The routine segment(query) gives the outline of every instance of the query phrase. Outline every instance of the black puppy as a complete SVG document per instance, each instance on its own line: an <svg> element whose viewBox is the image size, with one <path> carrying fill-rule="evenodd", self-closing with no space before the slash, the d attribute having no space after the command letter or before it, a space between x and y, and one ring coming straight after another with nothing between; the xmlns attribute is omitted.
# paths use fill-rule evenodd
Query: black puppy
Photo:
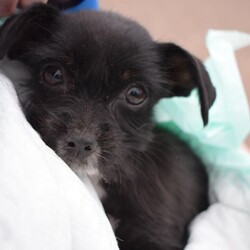
<svg viewBox="0 0 250 250"><path fill-rule="evenodd" d="M160 250L184 249L188 234L188 226L191 220L208 205L207 190L207 177L202 163L189 149L186 145L166 131L155 128L151 120L153 106L163 97L188 96L193 88L198 88L202 115L205 125L208 121L208 111L215 98L215 91L201 62L180 47L170 43L162 44L154 42L146 31L137 23L112 13L87 11L74 14L62 14L53 8L45 5L38 5L10 18L2 27L0 33L0 58L6 57L22 62L29 68L31 79L21 85L18 91L23 109L28 120L39 133L44 141L76 172L81 169L96 179L105 191L102 199L106 212L116 220L115 232L121 249Z"/></svg>

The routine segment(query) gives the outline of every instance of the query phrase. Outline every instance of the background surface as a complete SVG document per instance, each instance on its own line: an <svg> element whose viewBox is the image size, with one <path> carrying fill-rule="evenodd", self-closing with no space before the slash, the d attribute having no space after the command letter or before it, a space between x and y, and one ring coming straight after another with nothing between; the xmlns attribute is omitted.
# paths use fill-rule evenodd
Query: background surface
<svg viewBox="0 0 250 250"><path fill-rule="evenodd" d="M207 1L201 0L177 0L173 1L169 0L124 0L120 1L114 0L100 0L100 5L102 9L115 11L137 21L145 27L146 27L154 39L160 41L169 41L174 42L182 46L193 54L202 59L205 60L208 54L205 44L205 36L208 29L216 29L235 30L250 33L250 0L211 0ZM242 77L250 105L250 46L248 48L241 50L236 53ZM250 137L247 142L250 146Z"/></svg>

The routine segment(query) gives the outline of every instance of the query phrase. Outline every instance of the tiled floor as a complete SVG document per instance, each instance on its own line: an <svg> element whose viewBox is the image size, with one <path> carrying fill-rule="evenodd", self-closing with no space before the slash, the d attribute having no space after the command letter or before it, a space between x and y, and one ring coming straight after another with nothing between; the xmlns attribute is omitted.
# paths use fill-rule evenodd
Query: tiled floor
<svg viewBox="0 0 250 250"><path fill-rule="evenodd" d="M207 57L207 51L205 45L205 35L208 29L218 29L237 30L250 33L250 0L210 0L208 1L200 0L123 0L100 0L101 8L118 12L139 22L149 30L151 34L156 40L176 42L203 60ZM250 104L250 47L237 52L237 57ZM250 137L249 144L250 146Z"/></svg>

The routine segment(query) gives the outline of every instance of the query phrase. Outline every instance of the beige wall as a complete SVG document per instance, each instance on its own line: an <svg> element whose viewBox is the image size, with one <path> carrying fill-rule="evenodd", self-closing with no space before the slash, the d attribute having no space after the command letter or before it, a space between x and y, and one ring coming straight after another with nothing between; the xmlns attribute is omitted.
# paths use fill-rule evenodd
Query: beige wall
<svg viewBox="0 0 250 250"><path fill-rule="evenodd" d="M250 33L250 0L171 0L100 0L101 8L118 12L139 22L149 30L154 39L162 41L171 41L179 44L203 60L207 57L207 51L205 45L205 35L208 29L224 29L244 31ZM250 104L250 47L237 52L237 56L240 68ZM249 143L250 146L250 138Z"/></svg>

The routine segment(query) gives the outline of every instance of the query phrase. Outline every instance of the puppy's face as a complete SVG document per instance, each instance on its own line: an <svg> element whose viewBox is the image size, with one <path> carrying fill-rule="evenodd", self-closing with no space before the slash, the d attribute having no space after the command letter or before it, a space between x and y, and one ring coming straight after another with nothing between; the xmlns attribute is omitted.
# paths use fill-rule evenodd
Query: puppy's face
<svg viewBox="0 0 250 250"><path fill-rule="evenodd" d="M155 43L144 29L136 23L111 13L99 12L84 12L76 14L63 15L50 7L42 5L38 5L10 19L3 27L0 34L0 57L7 55L10 59L22 61L29 69L32 78L22 86L22 92L26 97L20 96L25 113L30 123L40 134L43 140L69 165L74 169L83 168L89 173L97 171L107 181L116 182L125 176L128 178L136 173L135 163L144 159L138 159L138 152L146 152L149 148L150 143L154 138L151 119L153 107L161 97L170 97L174 95L188 95L195 86L199 88L200 97L203 119L207 123L208 109L214 99L214 90L202 65L198 60L176 45Z"/></svg>

